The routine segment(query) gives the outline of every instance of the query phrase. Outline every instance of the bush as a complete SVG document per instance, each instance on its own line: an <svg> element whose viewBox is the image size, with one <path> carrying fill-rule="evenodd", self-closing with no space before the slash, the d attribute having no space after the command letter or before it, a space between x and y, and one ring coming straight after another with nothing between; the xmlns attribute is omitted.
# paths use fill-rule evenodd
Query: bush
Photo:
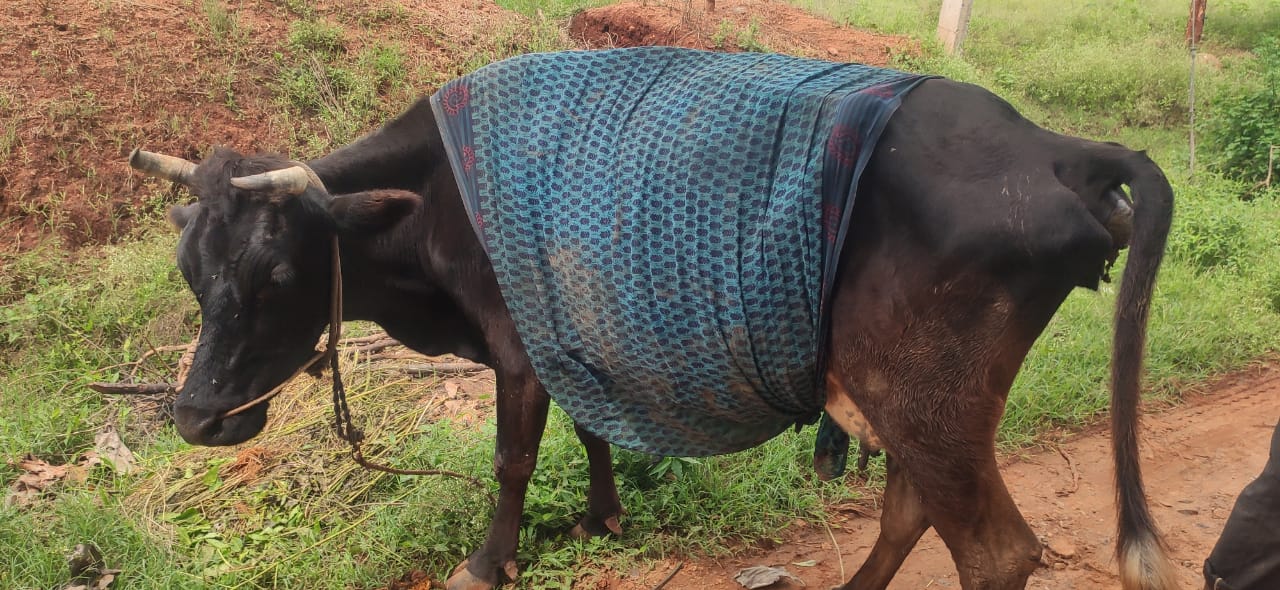
<svg viewBox="0 0 1280 590"><path fill-rule="evenodd" d="M1255 256L1267 247L1266 236L1265 206L1258 202L1241 201L1240 195L1247 187L1241 183L1219 178L1207 173L1196 185L1186 188L1182 195L1194 194L1194 198L1184 198L1179 201L1168 245L1169 255L1186 263L1197 272L1217 270L1235 273L1249 270L1253 265Z"/></svg>
<svg viewBox="0 0 1280 590"><path fill-rule="evenodd" d="M1267 176L1270 146L1280 144L1280 38L1272 37L1263 42L1256 50L1258 71L1255 77L1260 83L1223 96L1211 106L1211 115L1207 122L1207 144L1217 154L1212 163L1224 174L1235 179L1259 182Z"/></svg>

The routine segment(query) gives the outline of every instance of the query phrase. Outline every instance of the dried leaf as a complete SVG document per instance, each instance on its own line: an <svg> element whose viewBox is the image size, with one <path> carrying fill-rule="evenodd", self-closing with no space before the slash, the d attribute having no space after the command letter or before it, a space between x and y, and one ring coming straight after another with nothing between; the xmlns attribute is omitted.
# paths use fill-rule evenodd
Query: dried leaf
<svg viewBox="0 0 1280 590"><path fill-rule="evenodd" d="M796 562L792 562L792 564L801 567L814 567L819 563L818 560L811 559L803 561Z"/></svg>
<svg viewBox="0 0 1280 590"><path fill-rule="evenodd" d="M80 483L84 482L88 476L89 469L101 463L96 452L88 451L77 464L53 465L29 455L19 461L17 467L25 472L17 478L11 486L5 500L6 504L24 507L32 505L48 492L53 485L65 479Z"/></svg>
<svg viewBox="0 0 1280 590"><path fill-rule="evenodd" d="M120 573L120 570L106 570L101 577L97 579L96 583L92 586L93 590L107 590L114 581L116 574Z"/></svg>
<svg viewBox="0 0 1280 590"><path fill-rule="evenodd" d="M95 435L95 448L99 456L103 458L118 472L122 474L129 474L135 467L135 457L129 448L124 444L114 426L109 424Z"/></svg>
<svg viewBox="0 0 1280 590"><path fill-rule="evenodd" d="M734 578L739 584L749 589L757 589L772 585L777 583L785 578L804 584L803 580L793 575L783 568L777 568L765 566L752 566L739 571Z"/></svg>
<svg viewBox="0 0 1280 590"><path fill-rule="evenodd" d="M66 477L66 466L54 466L28 455L18 462L17 467L24 471L13 483L6 498L6 505L29 506L34 504L45 491L55 483Z"/></svg>

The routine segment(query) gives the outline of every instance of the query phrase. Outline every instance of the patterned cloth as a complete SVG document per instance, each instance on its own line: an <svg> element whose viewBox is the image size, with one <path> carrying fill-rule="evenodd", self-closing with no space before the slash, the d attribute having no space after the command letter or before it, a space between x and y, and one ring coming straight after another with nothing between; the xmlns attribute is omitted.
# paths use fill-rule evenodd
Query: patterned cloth
<svg viewBox="0 0 1280 590"><path fill-rule="evenodd" d="M858 178L883 127L905 93L923 78L894 71L768 54L725 54L661 47L531 54L495 63L445 85L431 100L464 202L495 270L499 286L539 379L556 403L586 429L624 448L665 456L699 456L737 451L762 443L798 421L812 421L824 406L821 347L827 301Z"/></svg>

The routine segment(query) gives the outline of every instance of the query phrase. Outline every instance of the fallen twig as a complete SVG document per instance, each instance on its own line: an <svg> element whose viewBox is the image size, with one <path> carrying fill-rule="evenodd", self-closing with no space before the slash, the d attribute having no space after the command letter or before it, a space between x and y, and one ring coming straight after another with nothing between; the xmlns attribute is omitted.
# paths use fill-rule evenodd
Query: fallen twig
<svg viewBox="0 0 1280 590"><path fill-rule="evenodd" d="M371 355L391 347L400 346L400 342L394 339L388 338L384 336L382 339L358 346L350 349L357 353L367 355Z"/></svg>
<svg viewBox="0 0 1280 590"><path fill-rule="evenodd" d="M1079 476L1073 460L1069 454L1059 445L1054 444L1054 447L1067 463L1071 473L1072 479L1072 486L1070 490L1065 492L1059 492L1058 495L1063 496L1069 495L1074 493L1078 490L1079 482Z"/></svg>
<svg viewBox="0 0 1280 590"><path fill-rule="evenodd" d="M404 372L412 375L419 376L435 373L458 373L473 372L489 370L490 367L479 363L465 362L447 362L443 363L433 363L406 365L395 367Z"/></svg>
<svg viewBox="0 0 1280 590"><path fill-rule="evenodd" d="M847 579L844 564L843 555L835 536L825 518L823 521L824 527L832 543L838 558L840 573L840 580L844 580Z"/></svg>
<svg viewBox="0 0 1280 590"><path fill-rule="evenodd" d="M367 344L384 340L391 339L385 332L379 332L379 333L363 336L357 336L344 338L339 341L340 346L349 346Z"/></svg>
<svg viewBox="0 0 1280 590"><path fill-rule="evenodd" d="M176 391L175 383L148 383L138 384L94 382L87 384L89 388L98 393L113 395L149 395L170 393Z"/></svg>
<svg viewBox="0 0 1280 590"><path fill-rule="evenodd" d="M665 578L652 588L652 590L660 590L668 584L681 569L685 565L685 561L679 562Z"/></svg>

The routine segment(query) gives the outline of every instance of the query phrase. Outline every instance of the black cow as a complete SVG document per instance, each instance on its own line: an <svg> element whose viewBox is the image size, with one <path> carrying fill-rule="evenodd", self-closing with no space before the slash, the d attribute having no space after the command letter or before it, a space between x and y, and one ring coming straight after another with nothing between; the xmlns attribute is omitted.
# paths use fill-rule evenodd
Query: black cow
<svg viewBox="0 0 1280 590"><path fill-rule="evenodd" d="M1148 310L1171 219L1172 191L1160 169L1141 152L1047 132L1023 118L1007 102L976 86L933 78L912 91L889 122L864 174L830 309L827 412L847 431L875 438L890 456L880 536L868 559L845 588L884 588L926 528L933 526L952 552L963 588L1022 588L1039 561L1042 546L1019 513L998 472L994 442L1008 392L1028 350L1069 292L1078 287L1095 288L1120 250L1131 247L1117 306L1112 378L1121 576L1125 589L1172 589L1172 574L1145 500L1137 454L1138 401ZM199 164L139 151L130 160L138 169L186 184L200 200L170 214L182 231L178 264L200 303L203 327L192 371L174 407L178 431L191 444L234 445L258 435L266 420L266 404L225 419L222 414L280 384L309 359L329 317L331 238L340 240L346 320L371 320L412 349L428 354L452 353L493 367L497 381L497 438L494 464L501 494L486 540L447 581L451 590L488 589L516 576L515 555L524 495L535 463L550 401L532 368L464 207L429 104L424 99L374 133L307 165L319 177L308 182L305 169L282 158L216 150ZM620 506L607 443L581 428L577 430L590 461L590 490L577 534L619 533Z"/></svg>
<svg viewBox="0 0 1280 590"><path fill-rule="evenodd" d="M1205 590L1260 590L1280 588L1280 422L1273 431L1269 457L1261 474L1243 489L1236 501L1220 536L1203 568L1206 583Z"/></svg>

